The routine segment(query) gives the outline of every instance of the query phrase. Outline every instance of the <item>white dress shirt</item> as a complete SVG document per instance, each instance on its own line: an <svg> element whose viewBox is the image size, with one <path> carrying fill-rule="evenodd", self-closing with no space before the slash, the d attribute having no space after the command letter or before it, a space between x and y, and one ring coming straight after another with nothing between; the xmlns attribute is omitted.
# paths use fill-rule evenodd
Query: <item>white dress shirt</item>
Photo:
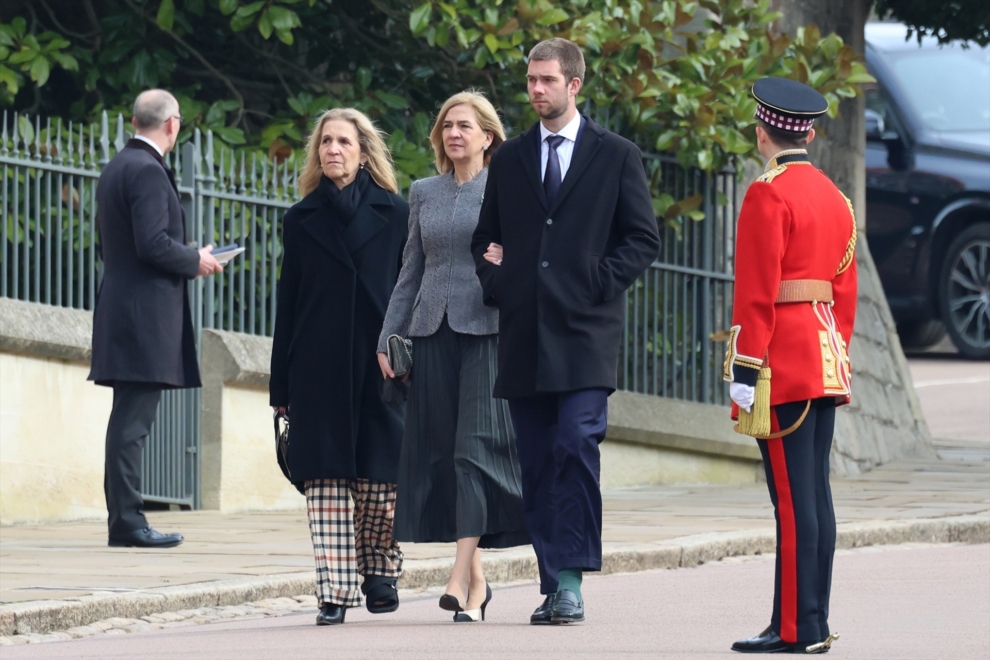
<svg viewBox="0 0 990 660"><path fill-rule="evenodd" d="M540 125L541 145L541 182L545 177L545 175L549 152L549 146L546 140L547 136L558 135L565 138L556 151L559 158L561 177L561 182L565 178L573 155L574 147L581 123L581 114L576 112L571 121L556 134L548 130L541 121Z"/></svg>
<svg viewBox="0 0 990 660"><path fill-rule="evenodd" d="M142 135L136 134L134 137L134 139L140 140L152 146L159 155L159 156L164 157L164 154L161 148L154 142L148 138Z"/></svg>

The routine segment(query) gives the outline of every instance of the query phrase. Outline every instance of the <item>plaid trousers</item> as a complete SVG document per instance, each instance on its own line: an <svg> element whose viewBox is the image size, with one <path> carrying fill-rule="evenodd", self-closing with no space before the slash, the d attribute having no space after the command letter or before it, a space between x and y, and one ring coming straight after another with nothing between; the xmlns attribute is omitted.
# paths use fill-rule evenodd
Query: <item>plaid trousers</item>
<svg viewBox="0 0 990 660"><path fill-rule="evenodd" d="M362 479L318 479L304 482L309 521L316 565L316 596L319 604L330 603L354 608L362 604L359 576L375 575L396 578L401 575L403 555L392 535L396 494L396 485Z"/></svg>

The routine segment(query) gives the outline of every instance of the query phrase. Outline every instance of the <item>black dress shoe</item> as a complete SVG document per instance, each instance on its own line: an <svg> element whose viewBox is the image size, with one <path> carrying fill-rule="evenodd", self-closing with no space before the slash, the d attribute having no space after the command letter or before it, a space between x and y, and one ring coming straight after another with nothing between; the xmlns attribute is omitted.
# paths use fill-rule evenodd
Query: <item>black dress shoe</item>
<svg viewBox="0 0 990 660"><path fill-rule="evenodd" d="M551 623L556 624L564 624L582 622L585 620L583 601L579 600L577 594L567 589L558 592L553 604L551 614Z"/></svg>
<svg viewBox="0 0 990 660"><path fill-rule="evenodd" d="M769 627L755 637L733 643L731 650L743 653L781 653L804 654L816 654L828 652L832 642L839 637L836 633L821 643L802 643L792 644L784 641Z"/></svg>
<svg viewBox="0 0 990 660"><path fill-rule="evenodd" d="M320 608L320 612L316 615L316 625L338 625L344 623L347 608L340 605L329 603L323 603Z"/></svg>
<svg viewBox="0 0 990 660"><path fill-rule="evenodd" d="M110 547L166 548L170 548L180 545L184 540L182 535L177 533L169 534L163 534L150 527L146 527L123 535L111 536L108 543Z"/></svg>
<svg viewBox="0 0 990 660"><path fill-rule="evenodd" d="M535 610L531 616L530 621L531 625L547 625L551 624L551 619L552 609L556 594L547 594L542 604Z"/></svg>

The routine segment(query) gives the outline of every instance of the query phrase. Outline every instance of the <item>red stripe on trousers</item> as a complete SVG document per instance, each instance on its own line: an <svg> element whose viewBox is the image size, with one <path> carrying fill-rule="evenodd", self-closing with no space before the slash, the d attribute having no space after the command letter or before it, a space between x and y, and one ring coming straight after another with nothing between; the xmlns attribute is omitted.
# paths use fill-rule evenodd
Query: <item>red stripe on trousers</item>
<svg viewBox="0 0 990 660"><path fill-rule="evenodd" d="M779 634L782 640L788 643L797 643L797 599L796 528L793 503L789 480L783 443L783 438L774 438L767 441L778 502L778 511L780 522L780 554L781 574L780 597L781 629ZM778 426L775 413L772 417L772 430L777 432Z"/></svg>

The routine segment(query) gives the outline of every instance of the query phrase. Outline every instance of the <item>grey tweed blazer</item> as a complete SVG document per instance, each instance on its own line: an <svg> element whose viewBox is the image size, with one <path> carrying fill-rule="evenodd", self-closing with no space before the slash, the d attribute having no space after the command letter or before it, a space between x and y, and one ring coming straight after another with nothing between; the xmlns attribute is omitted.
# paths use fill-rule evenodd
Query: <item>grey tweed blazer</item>
<svg viewBox="0 0 990 660"><path fill-rule="evenodd" d="M438 331L446 312L451 329L459 333L473 335L490 335L498 333L498 310L483 304L482 291L471 250L471 239L477 225L488 174L487 167L472 180L460 185L451 173L416 181L411 185L408 237L403 256L403 264L389 303L378 345L378 352L386 352L386 338L392 334L408 337L427 337Z"/></svg>

